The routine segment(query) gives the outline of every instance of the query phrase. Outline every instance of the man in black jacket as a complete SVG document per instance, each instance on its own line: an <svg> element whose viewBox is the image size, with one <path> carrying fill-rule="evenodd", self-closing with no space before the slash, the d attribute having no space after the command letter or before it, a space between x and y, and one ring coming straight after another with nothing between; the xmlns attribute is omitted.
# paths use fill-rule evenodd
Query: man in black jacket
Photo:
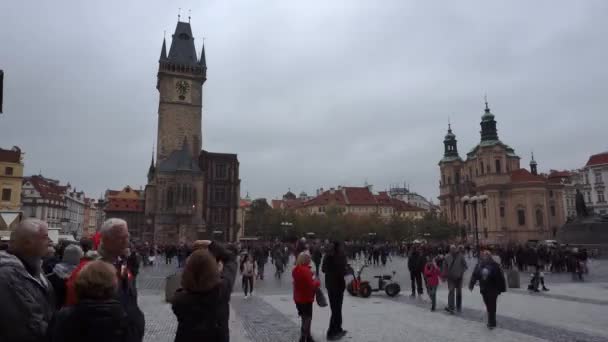
<svg viewBox="0 0 608 342"><path fill-rule="evenodd" d="M494 329L496 326L496 317L497 301L498 295L506 291L506 284L502 269L498 263L494 261L489 251L483 250L480 256L480 260L474 270L470 280L469 289L472 291L474 287L475 283L479 282L480 290L486 308L488 319L487 325L489 329Z"/></svg>
<svg viewBox="0 0 608 342"><path fill-rule="evenodd" d="M47 328L55 312L54 296L52 287L41 271L41 259L47 253L48 239L48 227L46 223L37 219L26 219L12 232L9 251L0 251L0 341L21 342L33 342L46 341Z"/></svg>
<svg viewBox="0 0 608 342"><path fill-rule="evenodd" d="M422 281L422 272L426 261L422 253L422 248L419 246L415 246L410 254L408 258L408 269L410 273L411 285L412 292L410 296L415 297L416 293L416 286L418 291L418 295L422 296L423 292Z"/></svg>
<svg viewBox="0 0 608 342"><path fill-rule="evenodd" d="M328 294L331 312L330 324L327 333L327 340L337 340L345 336L347 332L342 327L342 308L345 286L346 288L345 278L348 266L346 257L342 243L338 241L334 241L323 259L322 270L325 275L325 284Z"/></svg>

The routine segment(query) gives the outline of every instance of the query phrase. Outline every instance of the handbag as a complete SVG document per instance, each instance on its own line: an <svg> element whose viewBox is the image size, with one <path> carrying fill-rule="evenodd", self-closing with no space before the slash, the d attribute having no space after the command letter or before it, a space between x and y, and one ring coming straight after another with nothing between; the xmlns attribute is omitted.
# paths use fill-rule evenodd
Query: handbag
<svg viewBox="0 0 608 342"><path fill-rule="evenodd" d="M318 287L315 291L315 297L317 304L321 307L325 307L328 305L327 300L324 293L320 287Z"/></svg>

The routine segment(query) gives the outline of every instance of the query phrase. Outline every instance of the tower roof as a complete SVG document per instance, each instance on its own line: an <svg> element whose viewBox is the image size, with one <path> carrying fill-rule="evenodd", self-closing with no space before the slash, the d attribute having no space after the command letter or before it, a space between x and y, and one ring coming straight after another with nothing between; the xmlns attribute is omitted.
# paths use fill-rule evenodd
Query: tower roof
<svg viewBox="0 0 608 342"><path fill-rule="evenodd" d="M167 59L166 48L166 40L167 39L163 38L163 42L161 51L160 60Z"/></svg>
<svg viewBox="0 0 608 342"><path fill-rule="evenodd" d="M537 165L537 162L535 161L533 151L531 154L531 158L530 165Z"/></svg>
<svg viewBox="0 0 608 342"><path fill-rule="evenodd" d="M456 137L454 133L453 133L451 128L451 124L448 124L448 131L445 137L445 140L454 140Z"/></svg>
<svg viewBox="0 0 608 342"><path fill-rule="evenodd" d="M481 118L482 118L482 121L489 121L494 119L494 115L491 112L488 105L487 99L485 99L485 108L484 113Z"/></svg>
<svg viewBox="0 0 608 342"><path fill-rule="evenodd" d="M195 65L198 63L190 23L182 22L178 21L175 32L172 36L172 40L168 58L172 63L187 65Z"/></svg>
<svg viewBox="0 0 608 342"><path fill-rule="evenodd" d="M199 63L202 67L206 67L206 60L205 51L204 42L203 44L200 58Z"/></svg>

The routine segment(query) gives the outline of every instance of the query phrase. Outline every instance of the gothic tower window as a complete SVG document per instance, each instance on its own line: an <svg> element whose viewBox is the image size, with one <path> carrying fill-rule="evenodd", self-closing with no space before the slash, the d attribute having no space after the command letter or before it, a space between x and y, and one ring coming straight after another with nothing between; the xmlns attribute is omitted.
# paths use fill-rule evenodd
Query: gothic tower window
<svg viewBox="0 0 608 342"><path fill-rule="evenodd" d="M502 172L501 167L501 162L498 158L497 160L495 160L496 173L500 174Z"/></svg>
<svg viewBox="0 0 608 342"><path fill-rule="evenodd" d="M482 160L481 165L481 173L483 176L484 173L485 168L484 170L484 164Z"/></svg>

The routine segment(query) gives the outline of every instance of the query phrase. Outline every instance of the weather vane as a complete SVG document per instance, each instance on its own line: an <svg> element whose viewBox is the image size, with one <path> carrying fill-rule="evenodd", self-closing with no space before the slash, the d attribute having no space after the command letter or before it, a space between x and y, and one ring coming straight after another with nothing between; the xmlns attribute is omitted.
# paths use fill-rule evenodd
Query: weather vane
<svg viewBox="0 0 608 342"><path fill-rule="evenodd" d="M180 20L181 16L181 8L178 8L178 22Z"/></svg>
<svg viewBox="0 0 608 342"><path fill-rule="evenodd" d="M191 16L191 11L189 8L188 13L188 18L190 24Z"/></svg>

